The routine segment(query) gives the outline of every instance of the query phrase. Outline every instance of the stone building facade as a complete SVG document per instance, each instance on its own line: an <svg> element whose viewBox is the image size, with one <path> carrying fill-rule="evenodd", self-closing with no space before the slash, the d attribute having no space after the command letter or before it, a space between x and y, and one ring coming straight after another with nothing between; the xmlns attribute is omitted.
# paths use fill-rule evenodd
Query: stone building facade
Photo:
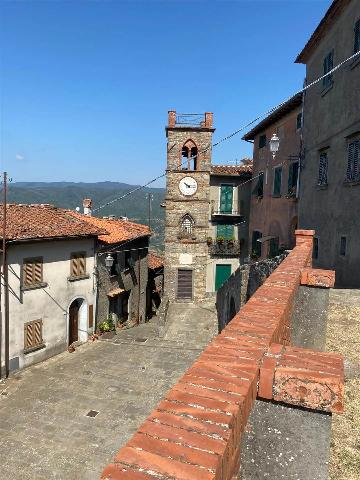
<svg viewBox="0 0 360 480"><path fill-rule="evenodd" d="M278 256L279 250L292 249L295 244L295 232L298 222L298 183L299 161L301 156L302 116L302 94L297 94L263 120L242 138L254 144L253 155L253 178L251 192L249 239L250 253L254 259ZM279 149L273 159L269 146L270 138L275 133L279 139Z"/></svg>
<svg viewBox="0 0 360 480"><path fill-rule="evenodd" d="M306 64L306 83L309 84L352 55L357 55L332 74L326 77L318 84L308 89L304 96L304 121L303 136L305 151L300 177L299 223L301 228L316 229L314 248L314 265L323 268L336 269L336 285L340 287L360 288L360 250L359 246L360 228L358 209L360 202L360 6L359 0L336 0L331 6L296 60L297 63Z"/></svg>
<svg viewBox="0 0 360 480"><path fill-rule="evenodd" d="M121 220L107 217L103 218L93 217L91 213L91 202L87 199L83 201L85 214L74 212L68 212L76 217L109 233L99 236L97 244L97 280L98 284L97 293L96 328L110 317L114 323L125 323L130 326L145 322L147 317L148 263L148 254L150 231L148 227L128 220ZM106 257L111 258L112 264L111 268L106 266Z"/></svg>
<svg viewBox="0 0 360 480"><path fill-rule="evenodd" d="M165 237L165 293L170 300L200 302L219 287L221 279L225 280L239 265L241 256L246 250L246 235L242 221L249 210L249 187L242 189L238 188L240 184L251 178L251 164L236 167L211 165L212 150L213 116L208 112L203 115L182 115L170 110L166 132L168 141L167 148L167 171ZM243 248L240 254L240 242L243 238ZM217 241L221 235L222 240L221 244Z"/></svg>

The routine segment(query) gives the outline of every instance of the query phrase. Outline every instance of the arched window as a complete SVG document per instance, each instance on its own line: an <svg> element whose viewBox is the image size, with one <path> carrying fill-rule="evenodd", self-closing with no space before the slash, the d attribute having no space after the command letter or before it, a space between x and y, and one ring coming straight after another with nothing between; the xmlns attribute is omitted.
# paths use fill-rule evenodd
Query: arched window
<svg viewBox="0 0 360 480"><path fill-rule="evenodd" d="M197 147L193 141L189 140L183 145L181 153L181 160L180 169L183 170L197 170L198 166L198 151Z"/></svg>
<svg viewBox="0 0 360 480"><path fill-rule="evenodd" d="M186 235L191 235L193 230L194 222L195 224L194 220L191 215L187 214L185 214L182 218L180 227L181 229L181 233L182 233Z"/></svg>

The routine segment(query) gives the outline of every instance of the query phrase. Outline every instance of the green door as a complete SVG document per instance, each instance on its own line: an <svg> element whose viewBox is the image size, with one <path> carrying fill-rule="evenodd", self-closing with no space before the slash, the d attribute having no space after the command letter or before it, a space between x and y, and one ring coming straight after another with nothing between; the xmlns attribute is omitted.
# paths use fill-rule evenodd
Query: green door
<svg viewBox="0 0 360 480"><path fill-rule="evenodd" d="M215 284L215 290L217 291L230 276L231 274L231 265L227 264L218 264L216 265Z"/></svg>
<svg viewBox="0 0 360 480"><path fill-rule="evenodd" d="M220 202L220 213L232 213L233 201L233 186L231 185L221 185Z"/></svg>

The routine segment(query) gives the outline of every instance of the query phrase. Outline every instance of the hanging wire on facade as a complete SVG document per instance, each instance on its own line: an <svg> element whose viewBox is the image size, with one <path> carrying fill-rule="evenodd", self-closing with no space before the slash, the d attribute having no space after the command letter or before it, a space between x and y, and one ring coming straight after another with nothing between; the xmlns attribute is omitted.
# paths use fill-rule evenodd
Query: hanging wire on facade
<svg viewBox="0 0 360 480"><path fill-rule="evenodd" d="M331 75L349 61L354 59L360 55L360 51L355 53L343 61L341 62L328 72L304 87L289 97L284 101L259 115L250 122L247 123L228 135L220 139L216 142L204 148L200 153L204 153L211 148L215 147L237 135L261 119L269 115L287 103L292 98L296 95L305 92L310 88L322 81L325 78ZM137 187L134 189L94 209L93 212L96 212L135 193L147 187L162 178L166 176L167 172L164 173L154 178L145 184ZM196 158L195 156L187 158L186 161Z"/></svg>

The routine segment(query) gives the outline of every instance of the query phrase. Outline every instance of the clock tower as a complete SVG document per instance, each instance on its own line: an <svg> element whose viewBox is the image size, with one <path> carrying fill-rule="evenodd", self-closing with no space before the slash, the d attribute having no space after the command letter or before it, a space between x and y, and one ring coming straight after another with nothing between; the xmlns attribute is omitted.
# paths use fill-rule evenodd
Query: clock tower
<svg viewBox="0 0 360 480"><path fill-rule="evenodd" d="M208 227L210 203L210 179L212 144L212 135L215 130L212 125L212 113L198 114L178 114L174 111L169 111L166 130L167 140L167 179L165 203L166 207L165 230L165 268L164 291L171 301L201 302L206 296L206 271L208 259L208 247L206 241L208 233Z"/></svg>

